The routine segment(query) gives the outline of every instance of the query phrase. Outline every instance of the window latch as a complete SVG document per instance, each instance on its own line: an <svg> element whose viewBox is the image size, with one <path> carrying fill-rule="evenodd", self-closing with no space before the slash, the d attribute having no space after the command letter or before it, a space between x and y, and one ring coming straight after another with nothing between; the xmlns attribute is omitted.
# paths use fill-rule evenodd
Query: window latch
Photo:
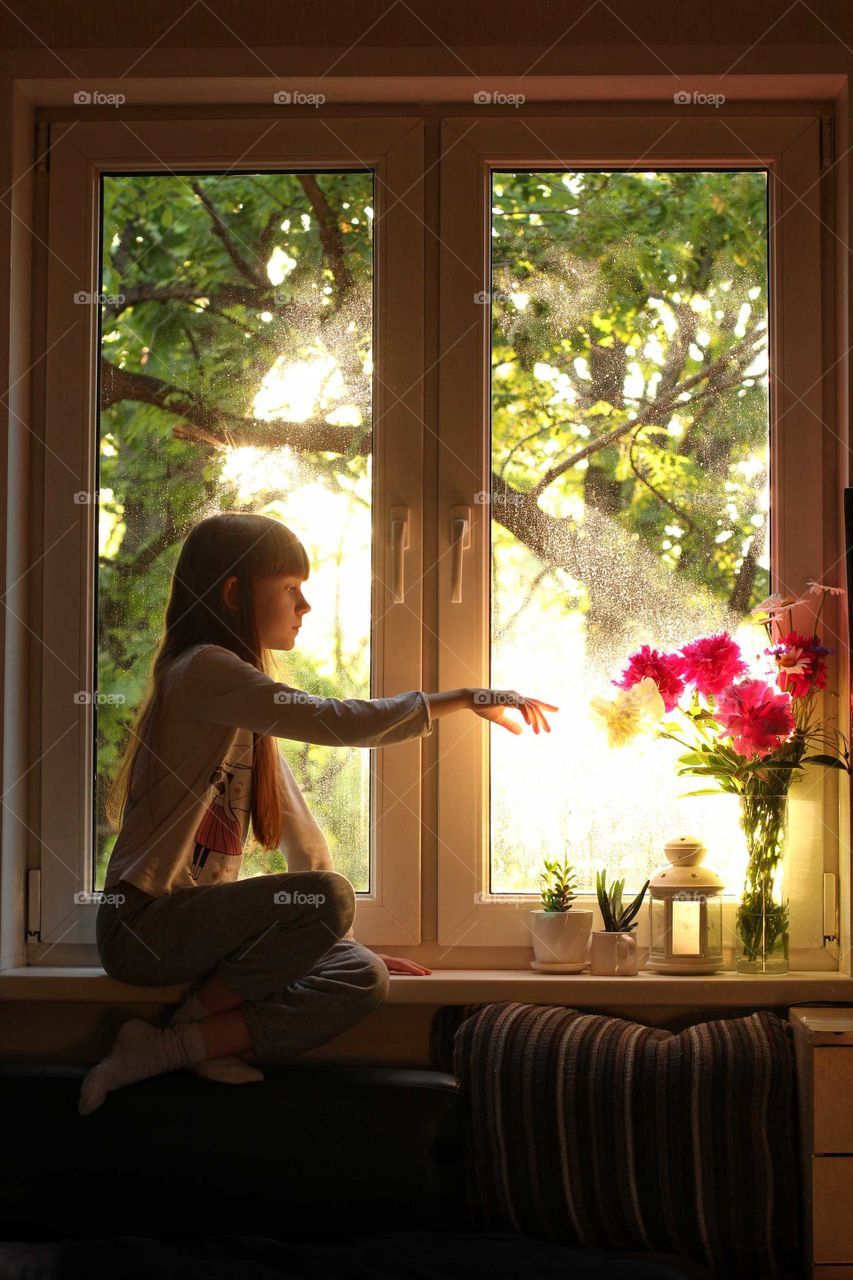
<svg viewBox="0 0 853 1280"><path fill-rule="evenodd" d="M390 511L390 531L392 582L392 602L401 604L404 599L404 551L409 548L411 539L410 532L410 512L406 506L393 506Z"/></svg>
<svg viewBox="0 0 853 1280"><path fill-rule="evenodd" d="M823 873L823 924L824 944L838 941L838 900L836 890L837 886L836 875L832 873Z"/></svg>
<svg viewBox="0 0 853 1280"><path fill-rule="evenodd" d="M451 508L451 545L452 549L451 570L451 602L460 603L462 599L462 576L464 551L470 548L471 542L471 514L470 507L463 505L456 505Z"/></svg>
<svg viewBox="0 0 853 1280"><path fill-rule="evenodd" d="M41 918L41 869L28 869L27 896L27 928L26 933L27 939L37 938L40 942Z"/></svg>

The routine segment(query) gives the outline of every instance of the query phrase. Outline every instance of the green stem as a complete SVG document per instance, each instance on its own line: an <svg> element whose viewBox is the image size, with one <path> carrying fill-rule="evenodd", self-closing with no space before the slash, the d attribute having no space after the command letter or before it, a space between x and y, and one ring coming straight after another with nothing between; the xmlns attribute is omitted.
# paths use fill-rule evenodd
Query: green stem
<svg viewBox="0 0 853 1280"><path fill-rule="evenodd" d="M738 911L738 928L745 954L750 961L767 958L787 930L788 924L788 906L781 898L778 886L778 870L784 853L787 813L787 789L774 788L771 782L766 788L745 790L741 796L741 820L747 843L748 860L742 901Z"/></svg>

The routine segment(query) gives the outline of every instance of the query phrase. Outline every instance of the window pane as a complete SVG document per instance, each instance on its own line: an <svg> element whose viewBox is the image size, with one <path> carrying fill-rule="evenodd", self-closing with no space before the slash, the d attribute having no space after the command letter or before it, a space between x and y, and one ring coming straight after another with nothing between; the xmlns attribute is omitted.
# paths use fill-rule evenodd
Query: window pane
<svg viewBox="0 0 853 1280"><path fill-rule="evenodd" d="M492 175L491 390L491 683L559 704L550 736L491 734L491 892L538 892L542 858L568 852L579 869L581 891L594 892L596 867L627 878L626 894L662 864L665 841L689 831L706 840L708 859L732 893L740 892L745 855L734 796L677 798L699 783L675 776L676 744L644 738L621 749L610 748L588 713L593 693L609 694L630 653L644 643L666 649L725 626L740 640L749 659L767 644L764 631L748 624L749 611L769 593L769 438L767 360L767 173L739 171L497 172Z"/></svg>
<svg viewBox="0 0 853 1280"><path fill-rule="evenodd" d="M370 697L371 402L373 174L349 172L120 174L102 177L101 380L97 652L95 889L100 889L115 836L104 816L104 801L159 644L170 579L184 535L204 515L227 509L273 515L294 530L306 546L313 569L304 590L312 607L294 650L276 655L279 678L319 696ZM324 831L336 866L360 892L369 890L369 752L280 741L280 745ZM261 851L249 835L242 877L287 869L283 853ZM342 444L329 443L330 428L338 427Z"/></svg>

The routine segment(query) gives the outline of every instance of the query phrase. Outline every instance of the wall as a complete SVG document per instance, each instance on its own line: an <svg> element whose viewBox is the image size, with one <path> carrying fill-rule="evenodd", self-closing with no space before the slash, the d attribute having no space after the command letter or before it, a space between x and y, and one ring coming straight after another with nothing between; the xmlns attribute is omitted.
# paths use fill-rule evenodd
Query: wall
<svg viewBox="0 0 853 1280"><path fill-rule="evenodd" d="M21 291L26 276L28 240L19 223L33 175L13 169L13 143L29 155L33 105L51 100L71 107L68 83L84 77L105 89L112 78L124 80L131 101L161 100L152 78L176 76L183 97L222 101L223 85L204 85L208 77L229 76L249 99L269 101L269 77L322 78L331 101L468 100L485 77L500 77L501 88L524 85L529 100L553 101L568 96L650 97L671 94L671 75L683 77L684 85L759 98L772 96L783 84L786 94L836 101L838 239L834 264L840 284L837 332L849 332L847 154L849 127L847 80L853 60L853 9L821 0L784 7L773 0L686 6L682 0L540 1L524 8L503 0L462 4L455 0L362 0L356 5L317 0L310 5L254 0L249 3L190 3L179 10L161 0L134 7L65 0L13 0L0 8L0 285L9 305L0 309L0 385L12 387L6 406L17 413L27 393L27 303ZM5 1057L93 1059L103 1052L116 1025L131 1012L158 1017L164 1006L15 1001L0 1005L0 1039ZM30 763L14 756L10 727L22 713L9 704L2 706L4 800L0 929L4 942L2 966L20 962L16 916L21 904L28 856L23 826L11 814L22 786L38 786ZM316 1055L425 1063L430 1006L387 1006ZM844 419L849 401L848 362L843 358L831 373L839 416ZM3 627L0 655L10 689L16 687L26 655L9 651ZM427 832L424 855L424 894L431 901L436 849ZM620 1011L643 1021L672 1021L676 1012L643 1006ZM18 468L8 414L1 414L0 430L9 468ZM0 512L0 540L27 515L19 508ZM424 755L426 812L435 812L432 760ZM21 574L4 543L4 595ZM681 1010L684 1020L713 1015L713 1009ZM842 899L849 932L850 884L846 879ZM19 471L18 494L26 491L26 476ZM425 687L437 687L428 667ZM436 585L426 579L427 598ZM424 483L434 483L434 466Z"/></svg>

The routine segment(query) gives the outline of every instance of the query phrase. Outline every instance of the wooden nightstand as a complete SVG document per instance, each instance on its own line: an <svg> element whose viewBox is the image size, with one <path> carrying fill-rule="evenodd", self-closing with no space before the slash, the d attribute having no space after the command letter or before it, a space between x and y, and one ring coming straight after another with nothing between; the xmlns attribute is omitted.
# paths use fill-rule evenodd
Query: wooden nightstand
<svg viewBox="0 0 853 1280"><path fill-rule="evenodd" d="M811 1280L853 1280L853 1007L803 1007L790 1008L789 1017L794 1031L801 1138L804 1210L804 1275Z"/></svg>

